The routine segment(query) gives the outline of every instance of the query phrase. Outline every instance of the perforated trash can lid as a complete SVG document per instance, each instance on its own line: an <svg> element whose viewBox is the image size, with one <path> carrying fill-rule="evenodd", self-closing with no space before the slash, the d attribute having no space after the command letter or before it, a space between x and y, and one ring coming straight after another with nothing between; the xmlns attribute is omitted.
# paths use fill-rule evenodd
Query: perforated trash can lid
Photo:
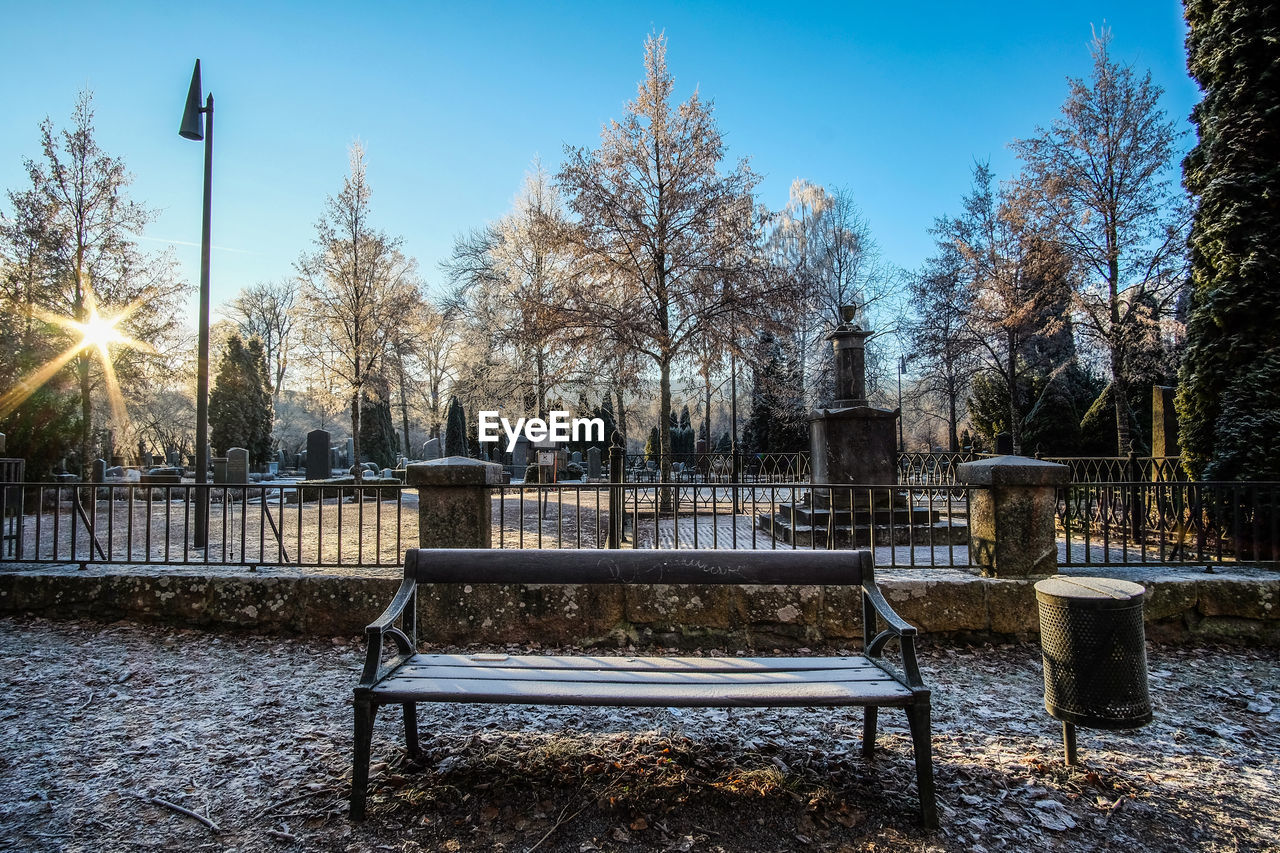
<svg viewBox="0 0 1280 853"><path fill-rule="evenodd" d="M1038 601L1051 604L1094 609L1124 608L1133 605L1145 595L1145 588L1136 583L1117 579L1086 577L1058 576L1036 582L1034 587Z"/></svg>

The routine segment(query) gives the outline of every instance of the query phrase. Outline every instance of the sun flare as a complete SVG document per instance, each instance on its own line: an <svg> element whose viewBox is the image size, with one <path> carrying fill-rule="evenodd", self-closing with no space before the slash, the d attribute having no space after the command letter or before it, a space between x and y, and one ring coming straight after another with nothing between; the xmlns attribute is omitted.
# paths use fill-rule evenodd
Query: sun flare
<svg viewBox="0 0 1280 853"><path fill-rule="evenodd" d="M115 373L112 349L127 348L146 353L155 353L154 348L148 343L134 339L125 333L119 326L140 306L141 301L135 302L112 316L100 315L91 289L86 288L86 301L87 317L83 321L42 311L36 312L40 319L79 335L79 339L60 354L19 380L14 387L0 395L0 417L6 417L14 411L37 389L77 356L98 361L102 367L104 382L112 412L117 424L126 423L124 400Z"/></svg>

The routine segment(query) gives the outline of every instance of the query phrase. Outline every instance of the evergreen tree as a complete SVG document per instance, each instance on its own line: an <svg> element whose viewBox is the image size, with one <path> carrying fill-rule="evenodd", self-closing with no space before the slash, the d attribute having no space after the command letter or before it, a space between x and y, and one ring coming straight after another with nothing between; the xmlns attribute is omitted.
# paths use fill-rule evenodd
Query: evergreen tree
<svg viewBox="0 0 1280 853"><path fill-rule="evenodd" d="M658 461L660 438L658 427L652 427L644 448L645 460L654 462Z"/></svg>
<svg viewBox="0 0 1280 853"><path fill-rule="evenodd" d="M394 467L399 444L392 417L389 388L385 379L379 378L369 382L365 387L362 409L360 446L363 459L373 462L381 469Z"/></svg>
<svg viewBox="0 0 1280 853"><path fill-rule="evenodd" d="M255 337L246 345L238 334L232 334L227 340L210 395L209 404L210 442L217 451L224 454L233 446L248 449L250 465L262 465L270 453L273 416L271 387L267 372L265 357L261 343Z"/></svg>
<svg viewBox="0 0 1280 853"><path fill-rule="evenodd" d="M455 396L450 399L447 415L444 448L444 456L467 456L467 428L465 414L461 404Z"/></svg>
<svg viewBox="0 0 1280 853"><path fill-rule="evenodd" d="M1191 115L1199 131L1199 142L1184 161L1184 185L1199 200L1189 241L1192 291L1186 349L1181 366L1177 404L1183 464L1191 476L1206 479L1280 479L1280 293L1275 286L1280 279L1280 163L1280 86L1277 80L1277 43L1280 38L1280 5L1257 0L1186 0L1188 68L1205 93Z"/></svg>

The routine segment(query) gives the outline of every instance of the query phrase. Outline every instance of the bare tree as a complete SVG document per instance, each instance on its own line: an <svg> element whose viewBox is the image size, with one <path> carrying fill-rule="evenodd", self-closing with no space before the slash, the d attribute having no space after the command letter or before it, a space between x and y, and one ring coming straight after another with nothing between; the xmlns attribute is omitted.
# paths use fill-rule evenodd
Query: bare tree
<svg viewBox="0 0 1280 853"><path fill-rule="evenodd" d="M516 376L530 379L532 404L526 414L546 417L549 393L572 378L578 369L575 330L563 318L571 259L565 243L567 223L558 192L539 162L535 162L510 213L487 227L459 238L444 269L458 289L453 300L472 316L485 312L487 332L511 354L511 365Z"/></svg>
<svg viewBox="0 0 1280 853"><path fill-rule="evenodd" d="M1030 215L1028 202L1016 187L996 187L987 164L975 165L973 188L964 201L965 213L957 219L940 220L936 227L943 239L951 242L965 262L969 288L967 322L986 366L1004 385L1014 453L1022 452L1021 388L1028 347L1037 336L1051 335L1064 320L1048 310L1071 280L1070 264L1056 241L1043 231Z"/></svg>
<svg viewBox="0 0 1280 853"><path fill-rule="evenodd" d="M645 75L623 121L606 124L598 150L567 147L565 164L557 177L578 220L572 234L580 262L572 303L580 319L589 326L609 328L616 340L650 360L659 371L659 429L663 477L668 479L671 460L671 369L708 327L727 323L735 309L744 315L760 315L772 277L762 274L759 250L763 220L754 207L753 192L758 179L743 160L727 173L719 172L725 146L710 109L695 93L681 105L672 104L673 80L667 70L665 37L658 35L646 40Z"/></svg>
<svg viewBox="0 0 1280 853"><path fill-rule="evenodd" d="M976 362L975 349L977 345L968 323L970 293L965 259L954 242L944 238L939 240L937 254L928 260L923 268L909 280L910 300L914 315L907 324L906 333L918 364L922 369L920 379L913 391L938 400L947 428L948 447L953 452L960 450L959 425L962 418L965 398ZM949 230L944 219L933 232L941 236ZM928 416L932 414L928 409L921 409Z"/></svg>
<svg viewBox="0 0 1280 853"><path fill-rule="evenodd" d="M400 242L373 228L369 220L370 189L367 182L363 148L358 142L350 148L350 171L339 194L328 199L325 212L317 223L316 251L303 255L296 266L306 285L307 349L316 365L340 379L350 399L351 429L356 459L352 461L357 482L361 479L360 456L361 397L368 384L383 375L393 327L411 311L416 293L415 265L399 251Z"/></svg>
<svg viewBox="0 0 1280 853"><path fill-rule="evenodd" d="M244 289L226 305L226 315L237 325L242 336L246 339L257 337L262 343L273 385L273 402L278 403L289 362L290 349L293 344L292 336L296 323L299 282L293 278L283 278L275 282L260 282Z"/></svg>
<svg viewBox="0 0 1280 853"><path fill-rule="evenodd" d="M1188 206L1176 190L1175 147L1179 134L1158 103L1163 90L1152 82L1150 72L1139 77L1131 66L1120 65L1109 55L1110 32L1105 29L1095 35L1091 48L1094 66L1090 80L1072 79L1061 117L1049 128L1037 128L1037 136L1012 143L1026 165L1025 179L1032 185L1039 214L1048 219L1072 260L1088 278L1077 299L1084 330L1104 343L1114 392L1118 449L1124 453L1130 445L1130 410L1128 380L1131 359L1171 312L1185 279L1185 238L1190 219Z"/></svg>

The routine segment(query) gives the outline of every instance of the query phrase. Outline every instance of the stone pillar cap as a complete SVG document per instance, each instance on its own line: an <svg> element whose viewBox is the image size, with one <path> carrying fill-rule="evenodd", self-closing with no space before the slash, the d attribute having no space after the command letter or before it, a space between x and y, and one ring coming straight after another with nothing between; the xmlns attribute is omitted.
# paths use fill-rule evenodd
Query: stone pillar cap
<svg viewBox="0 0 1280 853"><path fill-rule="evenodd" d="M1071 472L1068 466L1027 457L1006 455L959 464L956 469L957 481L968 484L991 486L1064 486L1071 482Z"/></svg>
<svg viewBox="0 0 1280 853"><path fill-rule="evenodd" d="M433 486L495 485L502 483L503 469L501 465L461 456L452 456L423 462L415 462L406 466L406 483L410 486L424 485Z"/></svg>

